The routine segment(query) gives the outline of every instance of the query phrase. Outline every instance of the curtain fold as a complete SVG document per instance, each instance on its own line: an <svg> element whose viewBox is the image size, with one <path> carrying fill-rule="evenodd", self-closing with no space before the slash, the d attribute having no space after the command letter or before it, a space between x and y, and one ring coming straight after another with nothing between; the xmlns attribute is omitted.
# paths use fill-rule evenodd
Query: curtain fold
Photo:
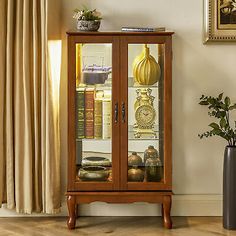
<svg viewBox="0 0 236 236"><path fill-rule="evenodd" d="M15 205L14 194L14 135L13 110L14 89L13 86L13 76L18 73L14 67L14 58L15 54L14 49L15 48L14 41L14 21L15 17L14 12L14 5L12 1L6 1L7 7L7 13L6 32L7 36L6 43L6 75L5 79L6 87L5 94L6 92L5 99L6 99L5 108L5 135L6 144L5 142L6 156L6 187L7 201L7 205L9 209L13 209Z"/></svg>
<svg viewBox="0 0 236 236"><path fill-rule="evenodd" d="M54 103L52 80L48 66L47 39L47 0L1 0L0 11L4 12L0 19L0 23L1 27L5 33L1 33L1 39L5 37L6 42L4 46L0 48L0 82L0 106L2 110L0 120L0 128L3 127L0 139L0 205L3 201L4 192L6 189L7 201L7 207L11 209L15 208L17 212L22 213L42 212L49 213L56 213L60 211L60 164L59 143L59 111L58 104ZM2 10L5 6L6 11Z"/></svg>
<svg viewBox="0 0 236 236"><path fill-rule="evenodd" d="M6 1L0 1L0 43L0 67L0 119L0 207L2 202L3 202L5 198L4 194L5 179L6 175L5 174L6 163L5 162L6 158L5 151L5 135L4 131L5 119L5 81L6 80L2 79L6 77L6 50L5 52L6 44L6 28L7 16L6 11L7 13L7 8Z"/></svg>

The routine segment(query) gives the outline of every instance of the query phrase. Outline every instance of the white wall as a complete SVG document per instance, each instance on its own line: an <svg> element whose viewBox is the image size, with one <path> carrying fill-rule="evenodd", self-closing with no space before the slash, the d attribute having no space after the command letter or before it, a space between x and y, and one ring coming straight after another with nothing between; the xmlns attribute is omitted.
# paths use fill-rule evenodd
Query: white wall
<svg viewBox="0 0 236 236"><path fill-rule="evenodd" d="M223 91L236 101L236 95L235 91L236 85L236 44L216 43L209 45L202 45L202 33L203 3L199 0L138 0L92 0L83 1L71 0L62 0L62 12L63 60L62 84L61 89L61 100L62 148L61 152L63 162L66 163L66 132L66 105L66 82L67 78L66 71L66 38L65 31L75 28L75 22L72 18L73 9L84 4L92 8L96 8L103 13L103 18L101 30L118 30L123 26L164 26L175 31L173 42L173 50L174 54L173 63L173 174L173 191L176 195L173 207L174 215L221 215L222 174L223 154L225 142L217 138L205 140L199 140L197 134L205 130L210 122L205 108L198 105L199 97L203 94L216 95ZM148 215L158 213L158 211L143 207L145 205L139 204L129 208L129 213L123 204L122 208L108 207L110 214L135 214L138 209ZM89 207L89 214L99 214L105 205L96 205L96 207ZM63 179L66 180L66 174Z"/></svg>

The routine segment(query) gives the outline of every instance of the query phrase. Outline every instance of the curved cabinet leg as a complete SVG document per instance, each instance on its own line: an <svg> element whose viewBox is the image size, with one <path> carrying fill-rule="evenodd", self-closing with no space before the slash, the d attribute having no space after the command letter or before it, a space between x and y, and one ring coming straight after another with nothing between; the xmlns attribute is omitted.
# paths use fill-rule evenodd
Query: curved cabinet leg
<svg viewBox="0 0 236 236"><path fill-rule="evenodd" d="M76 218L76 211L75 196L71 196L70 194L67 198L67 203L69 216L67 222L68 229L73 229L75 228Z"/></svg>
<svg viewBox="0 0 236 236"><path fill-rule="evenodd" d="M164 218L164 208L162 203L161 205L161 214L163 220Z"/></svg>
<svg viewBox="0 0 236 236"><path fill-rule="evenodd" d="M76 204L75 209L76 213L74 214L76 214L76 218L79 218L79 206L80 205Z"/></svg>
<svg viewBox="0 0 236 236"><path fill-rule="evenodd" d="M172 222L170 214L171 208L171 196L167 195L169 196L164 196L163 205L163 213L164 227L168 229L171 229L172 227Z"/></svg>

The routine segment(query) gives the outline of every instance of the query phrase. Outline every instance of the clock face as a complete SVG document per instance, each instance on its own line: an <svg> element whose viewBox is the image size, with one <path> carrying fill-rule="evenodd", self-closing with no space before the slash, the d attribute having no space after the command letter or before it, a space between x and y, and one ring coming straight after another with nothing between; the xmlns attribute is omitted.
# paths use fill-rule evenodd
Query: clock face
<svg viewBox="0 0 236 236"><path fill-rule="evenodd" d="M156 113L154 108L150 105L141 105L136 109L135 116L137 123L138 126L142 128L151 128L155 121Z"/></svg>

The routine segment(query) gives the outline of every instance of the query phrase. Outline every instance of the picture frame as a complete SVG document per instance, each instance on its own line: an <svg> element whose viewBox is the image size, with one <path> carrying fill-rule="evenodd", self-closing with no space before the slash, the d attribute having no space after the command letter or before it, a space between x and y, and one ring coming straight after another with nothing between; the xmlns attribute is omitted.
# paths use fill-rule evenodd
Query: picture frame
<svg viewBox="0 0 236 236"><path fill-rule="evenodd" d="M204 43L213 42L236 42L236 0L203 0L204 2L204 24L203 41Z"/></svg>

